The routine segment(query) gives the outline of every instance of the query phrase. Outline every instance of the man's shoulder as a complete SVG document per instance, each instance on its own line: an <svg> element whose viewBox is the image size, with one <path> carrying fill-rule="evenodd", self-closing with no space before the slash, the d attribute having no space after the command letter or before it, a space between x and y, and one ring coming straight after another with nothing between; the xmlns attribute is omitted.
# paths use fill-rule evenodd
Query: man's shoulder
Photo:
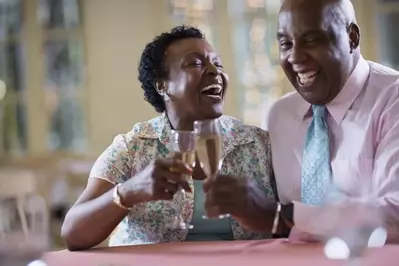
<svg viewBox="0 0 399 266"><path fill-rule="evenodd" d="M381 88L379 89L390 89L394 91L398 90L399 84L399 71L396 70L389 67L372 61L368 61L368 62L370 66L370 75L369 86Z"/></svg>
<svg viewBox="0 0 399 266"><path fill-rule="evenodd" d="M384 106L384 109L389 109L392 104L399 104L399 72L391 68L372 61L368 61L370 68L370 75L367 86L366 93L368 99L372 99L375 105Z"/></svg>
<svg viewBox="0 0 399 266"><path fill-rule="evenodd" d="M234 131L234 132L237 137L237 133L244 133L244 135L248 135L252 139L256 141L262 141L268 142L269 137L269 133L261 128L257 126L251 125L246 124L240 120L231 116L223 115L220 119L223 125L227 131ZM228 125L227 127L225 126Z"/></svg>
<svg viewBox="0 0 399 266"><path fill-rule="evenodd" d="M286 109L286 107L290 107L292 110L292 107L298 106L299 104L303 102L303 100L300 94L296 91L292 91L284 95L273 104L273 109L279 108L284 109Z"/></svg>
<svg viewBox="0 0 399 266"><path fill-rule="evenodd" d="M294 115L297 111L300 105L303 104L303 99L299 93L295 91L286 94L281 98L272 104L271 108L270 106L268 117L271 118L282 118L280 117L290 116Z"/></svg>

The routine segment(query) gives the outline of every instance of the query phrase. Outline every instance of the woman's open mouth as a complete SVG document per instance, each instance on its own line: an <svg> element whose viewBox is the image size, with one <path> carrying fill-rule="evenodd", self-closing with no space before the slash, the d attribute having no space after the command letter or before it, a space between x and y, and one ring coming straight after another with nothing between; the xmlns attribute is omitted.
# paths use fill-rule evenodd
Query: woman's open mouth
<svg viewBox="0 0 399 266"><path fill-rule="evenodd" d="M212 84L207 86L201 90L201 95L202 95L208 98L219 101L223 99L223 89L221 84Z"/></svg>

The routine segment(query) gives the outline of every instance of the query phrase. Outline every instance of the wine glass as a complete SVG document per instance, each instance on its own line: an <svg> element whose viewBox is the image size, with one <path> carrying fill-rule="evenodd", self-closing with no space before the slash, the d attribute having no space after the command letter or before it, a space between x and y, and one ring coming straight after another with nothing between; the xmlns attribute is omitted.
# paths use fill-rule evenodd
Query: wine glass
<svg viewBox="0 0 399 266"><path fill-rule="evenodd" d="M172 130L171 135L171 143L172 157L182 161L188 165L192 168L194 168L196 163L195 148L195 133L192 131L186 131ZM186 221L184 219L181 214L181 205L184 198L185 190L182 188L180 188L177 193L177 198L180 207L176 216L172 224L172 228L191 229L194 227ZM188 180L191 178L188 174L184 176Z"/></svg>
<svg viewBox="0 0 399 266"><path fill-rule="evenodd" d="M44 201L41 197L34 195L0 195L0 266L6 265L25 266L40 259L44 251L46 251L49 245L48 224L48 219L46 205Z"/></svg>
<svg viewBox="0 0 399 266"><path fill-rule="evenodd" d="M361 189L364 193L363 197L356 199L342 192L331 182L327 195L328 195L321 218L328 223L327 228L329 228L328 233L325 238L325 246L324 250L327 257L331 259L343 259L349 266L362 264L362 258L365 251L369 248L378 247L382 247L385 243L387 239L387 231L383 226L382 216L373 203L369 189Z"/></svg>
<svg viewBox="0 0 399 266"><path fill-rule="evenodd" d="M222 137L220 129L219 122L216 118L211 120L194 121L194 131L196 135L196 150L198 159L201 167L208 179L216 179L222 165ZM227 214L217 217L221 219L230 216ZM203 219L207 219L206 215Z"/></svg>

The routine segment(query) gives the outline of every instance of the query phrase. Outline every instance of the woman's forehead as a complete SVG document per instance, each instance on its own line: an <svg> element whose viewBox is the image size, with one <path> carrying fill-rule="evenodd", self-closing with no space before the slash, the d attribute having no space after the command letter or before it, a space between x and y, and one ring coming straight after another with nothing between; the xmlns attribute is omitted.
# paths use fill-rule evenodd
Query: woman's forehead
<svg viewBox="0 0 399 266"><path fill-rule="evenodd" d="M166 56L169 57L182 57L186 56L190 54L195 54L202 55L213 54L215 53L212 46L205 40L204 39L196 38L188 38L186 39L182 39L177 41L173 43L167 48L166 52Z"/></svg>

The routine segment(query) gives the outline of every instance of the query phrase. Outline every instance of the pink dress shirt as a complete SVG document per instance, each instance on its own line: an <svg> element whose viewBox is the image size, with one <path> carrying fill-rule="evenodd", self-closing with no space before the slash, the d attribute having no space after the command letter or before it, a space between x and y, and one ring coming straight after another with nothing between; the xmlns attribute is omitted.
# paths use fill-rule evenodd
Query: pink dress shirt
<svg viewBox="0 0 399 266"><path fill-rule="evenodd" d="M319 207L308 206L299 202L301 197L301 168L303 147L308 128L312 118L310 106L297 92L290 93L278 101L272 106L266 123L271 139L273 166L275 173L279 197L282 203L294 202L294 218L295 226L293 232L301 232L303 240L314 235L322 236L328 234L331 229L331 219L336 218L339 222L362 209L369 209L365 202L375 207L376 212L381 214L381 220L388 232L388 240L393 241L399 241L399 72L373 62L366 61L361 58L343 89L335 99L327 105L328 115L327 121L329 129L332 176L337 188L349 196L350 200L343 204L323 208ZM375 218L379 216L375 213L368 216Z"/></svg>

